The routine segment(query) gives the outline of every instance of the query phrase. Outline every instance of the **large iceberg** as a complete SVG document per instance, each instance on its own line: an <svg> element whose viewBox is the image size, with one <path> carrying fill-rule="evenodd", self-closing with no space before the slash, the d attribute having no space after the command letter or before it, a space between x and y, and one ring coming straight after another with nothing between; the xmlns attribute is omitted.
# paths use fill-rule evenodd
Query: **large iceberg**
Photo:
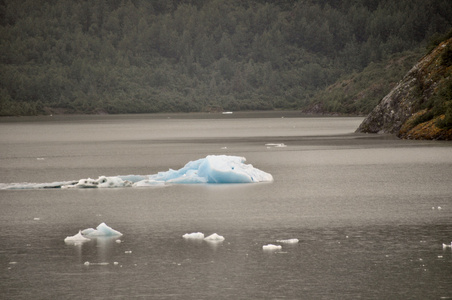
<svg viewBox="0 0 452 300"><path fill-rule="evenodd" d="M156 174L146 175L135 175L101 176L97 179L93 179L89 178L76 181L67 181L48 183L24 183L0 184L0 189L29 189L52 188L99 188L122 187L127 187L131 186L135 187L158 186L169 184L219 184L269 182L273 181L272 175L253 167L251 164L245 164L245 157L221 155L210 155L204 158L188 162L183 168L176 170L169 169L168 171L160 172Z"/></svg>

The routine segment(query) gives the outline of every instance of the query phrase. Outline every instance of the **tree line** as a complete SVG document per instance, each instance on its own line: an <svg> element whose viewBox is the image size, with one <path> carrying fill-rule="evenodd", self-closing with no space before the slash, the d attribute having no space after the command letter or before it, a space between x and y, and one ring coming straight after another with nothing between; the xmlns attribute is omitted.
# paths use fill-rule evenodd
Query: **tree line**
<svg viewBox="0 0 452 300"><path fill-rule="evenodd" d="M48 113L131 113L290 109L305 109L317 101L327 87L348 75L382 63L402 53L419 54L418 48L427 46L428 41L445 33L452 27L452 2L445 0L359 0L280 0L276 1L254 0L97 0L1 0L0 8L0 115L30 115ZM341 102L340 97L323 103L327 110L349 113L366 113L373 107L363 104L347 104L346 108L329 101Z"/></svg>

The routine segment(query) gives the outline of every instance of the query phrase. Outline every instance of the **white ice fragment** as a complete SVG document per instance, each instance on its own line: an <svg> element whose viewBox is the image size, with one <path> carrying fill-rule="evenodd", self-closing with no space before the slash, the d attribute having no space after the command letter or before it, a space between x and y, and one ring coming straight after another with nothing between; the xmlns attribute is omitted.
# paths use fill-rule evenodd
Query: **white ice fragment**
<svg viewBox="0 0 452 300"><path fill-rule="evenodd" d="M91 262L88 261L84 262L85 267L86 266L89 266L91 264L89 263Z"/></svg>
<svg viewBox="0 0 452 300"><path fill-rule="evenodd" d="M116 265L120 264L117 262L112 263L115 265Z"/></svg>
<svg viewBox="0 0 452 300"><path fill-rule="evenodd" d="M122 233L113 229L104 223L102 223L98 225L96 229L90 228L86 229L81 232L84 236L90 237L107 236L122 236Z"/></svg>
<svg viewBox="0 0 452 300"><path fill-rule="evenodd" d="M299 242L299 240L295 238L292 239L278 240L275 241L281 243L294 244Z"/></svg>
<svg viewBox="0 0 452 300"><path fill-rule="evenodd" d="M39 157L36 159L41 161L46 159L45 158Z"/></svg>
<svg viewBox="0 0 452 300"><path fill-rule="evenodd" d="M131 250L127 250L123 253L127 254L131 254L133 252Z"/></svg>
<svg viewBox="0 0 452 300"><path fill-rule="evenodd" d="M444 248L452 248L452 242L449 244L447 244L443 243L442 246Z"/></svg>
<svg viewBox="0 0 452 300"><path fill-rule="evenodd" d="M118 239L114 241L119 244L119 243L123 242L122 241Z"/></svg>
<svg viewBox="0 0 452 300"><path fill-rule="evenodd" d="M440 206L438 206L437 209L440 210L443 208Z"/></svg>
<svg viewBox="0 0 452 300"><path fill-rule="evenodd" d="M85 242L90 240L90 239L83 236L81 231L79 231L76 235L72 236L67 236L64 240L65 243L80 243Z"/></svg>
<svg viewBox="0 0 452 300"><path fill-rule="evenodd" d="M273 147L277 148L281 148L286 147L288 146L283 143L269 143L264 145L268 146L267 148Z"/></svg>
<svg viewBox="0 0 452 300"><path fill-rule="evenodd" d="M187 233L182 236L185 239L204 239L204 234L200 232L194 232L192 233Z"/></svg>
<svg viewBox="0 0 452 300"><path fill-rule="evenodd" d="M41 219L36 217L32 220L38 221Z"/></svg>
<svg viewBox="0 0 452 300"><path fill-rule="evenodd" d="M263 248L263 250L278 250L282 249L282 246L280 245L267 244L269 245L264 245Z"/></svg>
<svg viewBox="0 0 452 300"><path fill-rule="evenodd" d="M221 113L224 115L234 114L233 113L232 111L231 111L226 111Z"/></svg>
<svg viewBox="0 0 452 300"><path fill-rule="evenodd" d="M217 234L218 233L212 233L214 234L207 236L209 237L204 238L204 240L209 241L224 241L225 239L224 237Z"/></svg>

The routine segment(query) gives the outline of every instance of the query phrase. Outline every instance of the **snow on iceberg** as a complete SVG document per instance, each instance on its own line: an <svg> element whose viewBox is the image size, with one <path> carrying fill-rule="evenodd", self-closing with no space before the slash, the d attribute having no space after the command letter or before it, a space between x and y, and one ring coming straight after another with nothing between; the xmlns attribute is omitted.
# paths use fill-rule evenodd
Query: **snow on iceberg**
<svg viewBox="0 0 452 300"><path fill-rule="evenodd" d="M86 237L99 237L122 236L122 233L113 229L104 223L102 223L98 225L96 229L90 228L81 231L81 234Z"/></svg>
<svg viewBox="0 0 452 300"><path fill-rule="evenodd" d="M178 170L170 170L155 174L147 175L122 175L109 177L105 176L101 176L97 179L93 179L89 178L76 181L67 181L48 183L16 183L8 184L0 183L0 189L31 189L54 188L98 188L127 187L131 186L135 187L158 186L169 184L219 184L269 182L273 181L272 175L256 168L249 164L245 164L245 157L221 155L210 155L204 158L188 162L185 166Z"/></svg>

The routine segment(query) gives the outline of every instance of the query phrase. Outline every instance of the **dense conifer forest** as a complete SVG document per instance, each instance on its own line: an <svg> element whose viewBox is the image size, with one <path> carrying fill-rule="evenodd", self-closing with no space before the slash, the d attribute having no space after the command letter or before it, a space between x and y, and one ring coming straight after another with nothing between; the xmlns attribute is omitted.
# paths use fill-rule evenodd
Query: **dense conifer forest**
<svg viewBox="0 0 452 300"><path fill-rule="evenodd" d="M297 1L283 0L95 0L1 0L0 5L0 115L30 115L50 113L132 113L295 109L357 114L367 113L390 88L427 50L428 45L448 33L452 26L452 0L301 0ZM352 83L357 95L363 90L369 91L357 100L342 90Z"/></svg>

